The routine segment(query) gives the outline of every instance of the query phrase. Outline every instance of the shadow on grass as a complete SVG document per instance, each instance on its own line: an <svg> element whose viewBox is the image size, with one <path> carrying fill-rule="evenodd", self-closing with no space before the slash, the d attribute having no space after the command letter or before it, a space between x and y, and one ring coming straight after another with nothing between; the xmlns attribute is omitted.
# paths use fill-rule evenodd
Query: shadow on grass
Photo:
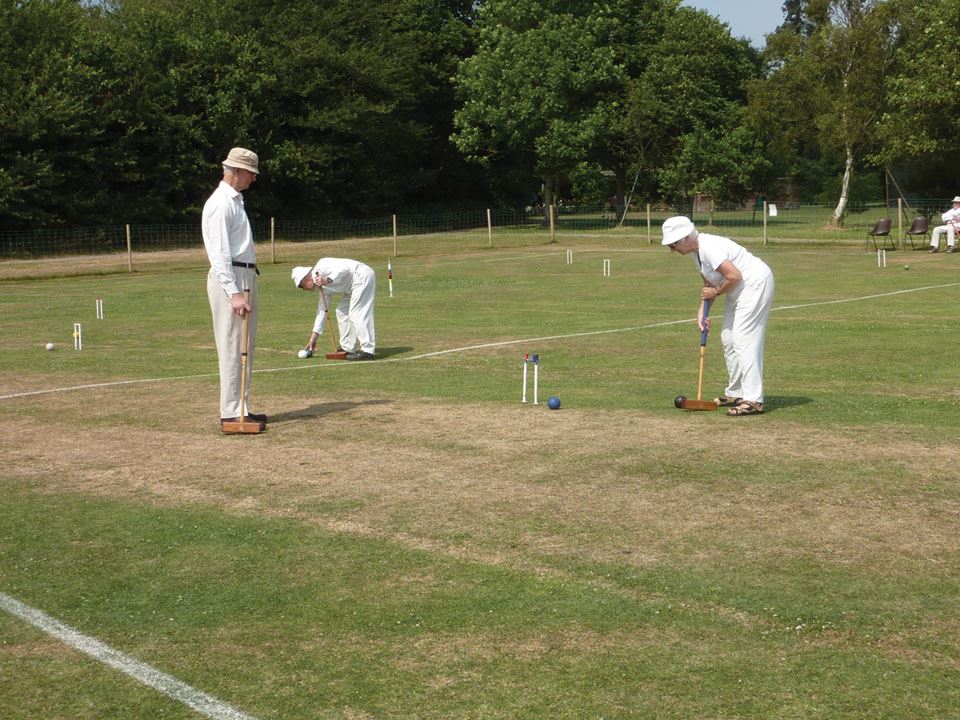
<svg viewBox="0 0 960 720"><path fill-rule="evenodd" d="M415 348L407 346L402 346L398 347L389 347L385 348L381 347L377 347L376 354L377 358L385 358L401 354L412 351Z"/></svg>
<svg viewBox="0 0 960 720"><path fill-rule="evenodd" d="M764 409L765 413L773 412L782 409L808 404L814 402L812 398L800 396L768 396L765 398Z"/></svg>
<svg viewBox="0 0 960 720"><path fill-rule="evenodd" d="M320 418L337 413L346 412L361 406L374 405L382 405L392 403L392 400L368 400L364 401L353 401L318 403L302 409L278 413L270 416L269 424L287 423Z"/></svg>

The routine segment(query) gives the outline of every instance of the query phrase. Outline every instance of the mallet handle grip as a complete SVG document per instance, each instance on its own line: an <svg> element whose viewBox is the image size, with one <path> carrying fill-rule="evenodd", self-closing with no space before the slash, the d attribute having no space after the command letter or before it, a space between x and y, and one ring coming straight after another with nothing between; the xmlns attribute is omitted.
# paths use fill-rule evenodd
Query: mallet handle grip
<svg viewBox="0 0 960 720"><path fill-rule="evenodd" d="M701 323L704 326L700 334L700 342L701 348L705 346L707 342L708 329L706 326L706 322L712 302L709 298L703 301L703 311L701 317Z"/></svg>

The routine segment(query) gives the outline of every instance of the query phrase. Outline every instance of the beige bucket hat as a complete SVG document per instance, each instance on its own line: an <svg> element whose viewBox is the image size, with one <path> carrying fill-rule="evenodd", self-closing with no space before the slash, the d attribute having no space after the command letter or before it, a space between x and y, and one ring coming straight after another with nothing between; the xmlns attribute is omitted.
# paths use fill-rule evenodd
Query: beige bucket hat
<svg viewBox="0 0 960 720"><path fill-rule="evenodd" d="M244 169L259 175L258 162L258 155L252 151L241 147L234 147L229 152L227 157L221 164L234 168Z"/></svg>

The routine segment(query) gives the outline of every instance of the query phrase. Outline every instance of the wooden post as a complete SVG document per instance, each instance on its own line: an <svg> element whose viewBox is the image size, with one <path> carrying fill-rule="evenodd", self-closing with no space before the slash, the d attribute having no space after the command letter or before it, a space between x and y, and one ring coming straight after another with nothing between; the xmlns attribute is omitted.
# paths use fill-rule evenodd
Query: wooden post
<svg viewBox="0 0 960 720"><path fill-rule="evenodd" d="M549 207L549 216L550 238L550 243L555 243L555 232L554 209L554 205L551 204Z"/></svg>
<svg viewBox="0 0 960 720"><path fill-rule="evenodd" d="M646 208L647 235L648 240L648 244L652 244L651 206L648 202Z"/></svg>
<svg viewBox="0 0 960 720"><path fill-rule="evenodd" d="M493 247L492 238L492 223L491 210L488 208L486 211L487 218L488 236L488 245L491 249Z"/></svg>
<svg viewBox="0 0 960 720"><path fill-rule="evenodd" d="M898 235L900 242L900 249L905 251L905 239L903 231L903 222L904 216L903 201L903 197L898 197Z"/></svg>
<svg viewBox="0 0 960 720"><path fill-rule="evenodd" d="M710 201L709 220L709 226L712 227L714 226L714 222L715 202L712 196Z"/></svg>
<svg viewBox="0 0 960 720"><path fill-rule="evenodd" d="M393 256L398 258L397 239L397 215L393 213L392 218L393 240Z"/></svg>
<svg viewBox="0 0 960 720"><path fill-rule="evenodd" d="M132 250L131 233L130 225L127 223L125 227L126 231L126 238L128 257L128 271L133 272Z"/></svg>
<svg viewBox="0 0 960 720"><path fill-rule="evenodd" d="M270 223L270 231L271 253L271 263L276 264L275 241L275 218L271 216Z"/></svg>
<svg viewBox="0 0 960 720"><path fill-rule="evenodd" d="M768 203L765 198L763 202L763 245L766 246L768 239Z"/></svg>

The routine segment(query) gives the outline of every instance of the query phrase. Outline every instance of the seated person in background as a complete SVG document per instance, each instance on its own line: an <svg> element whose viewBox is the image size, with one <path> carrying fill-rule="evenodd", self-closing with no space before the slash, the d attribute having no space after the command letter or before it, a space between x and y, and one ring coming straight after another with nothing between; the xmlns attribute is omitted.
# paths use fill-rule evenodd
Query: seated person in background
<svg viewBox="0 0 960 720"><path fill-rule="evenodd" d="M960 196L955 196L952 202L952 209L942 214L942 219L945 224L933 228L930 253L935 253L939 252L940 235L947 234L947 252L952 253L956 251L955 244L956 232L960 224Z"/></svg>

